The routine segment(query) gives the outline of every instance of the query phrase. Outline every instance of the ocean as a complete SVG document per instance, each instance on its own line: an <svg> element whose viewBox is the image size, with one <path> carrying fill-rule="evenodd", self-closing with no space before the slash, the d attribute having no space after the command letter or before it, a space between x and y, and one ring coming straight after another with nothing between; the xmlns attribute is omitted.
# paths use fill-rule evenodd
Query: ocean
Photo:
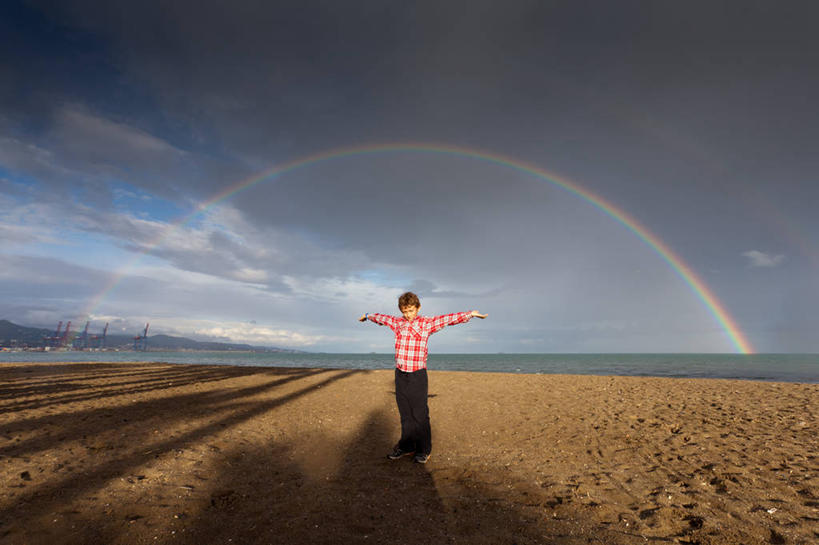
<svg viewBox="0 0 819 545"><path fill-rule="evenodd" d="M428 364L430 370L519 373L526 374L566 374L706 378L815 383L819 383L819 354L761 354L745 355L723 354L502 354L430 354ZM393 354L268 353L220 352L91 352L70 351L66 352L0 352L0 362L48 362L71 361L110 362L158 362L193 364L278 367L362 369L391 369L393 365Z"/></svg>

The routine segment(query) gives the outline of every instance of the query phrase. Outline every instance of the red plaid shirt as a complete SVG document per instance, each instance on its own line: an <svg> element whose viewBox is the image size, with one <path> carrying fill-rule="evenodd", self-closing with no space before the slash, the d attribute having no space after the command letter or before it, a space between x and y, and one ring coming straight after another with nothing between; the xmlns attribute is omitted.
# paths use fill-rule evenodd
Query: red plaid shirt
<svg viewBox="0 0 819 545"><path fill-rule="evenodd" d="M447 326L467 322L471 317L471 312L461 312L433 317L418 316L411 322L402 316L393 316L381 314L368 314L368 319L376 324L389 326L395 334L395 358L396 366L400 371L413 372L426 368L428 351L427 346L429 336Z"/></svg>

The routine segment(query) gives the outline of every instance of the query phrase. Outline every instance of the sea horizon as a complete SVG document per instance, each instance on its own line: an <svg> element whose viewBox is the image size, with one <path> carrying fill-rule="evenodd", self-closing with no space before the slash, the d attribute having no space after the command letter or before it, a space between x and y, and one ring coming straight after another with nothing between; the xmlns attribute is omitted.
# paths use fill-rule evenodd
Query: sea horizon
<svg viewBox="0 0 819 545"><path fill-rule="evenodd" d="M494 372L528 374L568 374L681 378L704 378L813 383L819 382L819 354L647 353L499 353L435 353L429 355L428 366L431 371ZM172 364L223 365L265 367L328 368L337 369L391 369L393 365L393 353L261 352L225 351L79 351L34 352L0 352L0 363L21 362L113 362L160 362Z"/></svg>

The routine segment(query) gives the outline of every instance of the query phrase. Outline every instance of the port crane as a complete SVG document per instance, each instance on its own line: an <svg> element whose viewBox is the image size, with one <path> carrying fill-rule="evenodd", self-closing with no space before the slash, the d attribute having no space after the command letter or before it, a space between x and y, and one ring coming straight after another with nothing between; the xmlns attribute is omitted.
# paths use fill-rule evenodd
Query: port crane
<svg viewBox="0 0 819 545"><path fill-rule="evenodd" d="M88 338L89 340L88 332L90 321L87 321L84 329L82 333L73 343L74 347L78 349L83 350L88 348Z"/></svg>
<svg viewBox="0 0 819 545"><path fill-rule="evenodd" d="M69 336L71 325L71 321L68 321L62 336L59 339L58 347L63 347L67 344Z"/></svg>
<svg viewBox="0 0 819 545"><path fill-rule="evenodd" d="M136 351L145 351L147 348L147 334L149 326L147 322L143 333L134 337L134 345L133 349Z"/></svg>
<svg viewBox="0 0 819 545"><path fill-rule="evenodd" d="M105 348L106 337L108 328L110 323L106 323L103 331L101 335L95 334L91 335L90 338L91 343L94 348Z"/></svg>
<svg viewBox="0 0 819 545"><path fill-rule="evenodd" d="M57 344L60 338L60 332L62 327L63 321L59 321L57 328L53 335L49 336L44 336L44 345L48 347L53 347L57 346Z"/></svg>

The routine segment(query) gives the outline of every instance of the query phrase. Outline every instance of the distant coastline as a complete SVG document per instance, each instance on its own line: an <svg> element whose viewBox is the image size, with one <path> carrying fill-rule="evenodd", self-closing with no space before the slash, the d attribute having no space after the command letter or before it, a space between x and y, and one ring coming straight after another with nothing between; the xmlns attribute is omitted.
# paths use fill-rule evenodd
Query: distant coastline
<svg viewBox="0 0 819 545"><path fill-rule="evenodd" d="M135 350L134 335L114 334L106 335L104 341L98 341L102 346L88 348L75 346L83 334L76 331L70 333L60 346L47 346L46 339L53 338L55 332L49 329L19 325L7 320L0 320L0 349L15 351L66 352L70 351L93 352L120 352L124 351L139 352L175 351L188 352L207 352L218 351L264 353L274 352L297 353L302 351L292 349L268 346L256 346L244 343L209 341L199 341L187 338L159 334L146 337L141 345L143 349Z"/></svg>

